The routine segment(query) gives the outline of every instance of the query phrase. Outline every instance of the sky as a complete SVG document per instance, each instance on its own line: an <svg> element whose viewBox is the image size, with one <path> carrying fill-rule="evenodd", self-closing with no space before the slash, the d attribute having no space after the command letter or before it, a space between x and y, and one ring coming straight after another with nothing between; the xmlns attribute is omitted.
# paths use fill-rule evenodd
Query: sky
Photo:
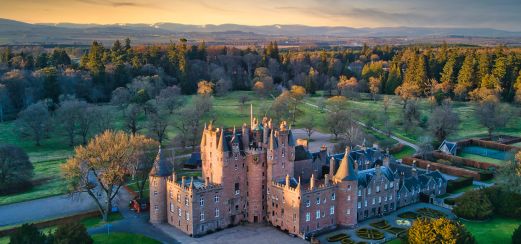
<svg viewBox="0 0 521 244"><path fill-rule="evenodd" d="M313 26L383 27L409 26L414 27L441 27L492 28L515 31L521 31L521 0L225 0L70 0L0 0L0 18L12 19L32 23L60 23L58 22L107 24L124 23L147 23L168 22L199 25L229 23L251 25L297 24Z"/></svg>

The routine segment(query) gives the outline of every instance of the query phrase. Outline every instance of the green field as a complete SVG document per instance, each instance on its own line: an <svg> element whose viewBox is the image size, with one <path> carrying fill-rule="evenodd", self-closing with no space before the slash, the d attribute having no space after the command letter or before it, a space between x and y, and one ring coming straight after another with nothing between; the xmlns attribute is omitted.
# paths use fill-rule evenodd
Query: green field
<svg viewBox="0 0 521 244"><path fill-rule="evenodd" d="M496 159L488 157L482 156L475 154L467 153L461 152L463 153L459 153L457 156L464 158L473 160L481 162L491 163L497 165L502 165L506 163L508 161Z"/></svg>
<svg viewBox="0 0 521 244"><path fill-rule="evenodd" d="M412 148L408 146L404 146L402 150L400 152L393 154L392 155L397 159L401 159L405 157L412 156L415 152L416 151Z"/></svg>
<svg viewBox="0 0 521 244"><path fill-rule="evenodd" d="M485 222L478 222L462 221L466 227L472 234L475 238L478 243L488 244L489 243L511 243L511 237L514 230L521 224L521 220L508 219L504 218L495 218Z"/></svg>
<svg viewBox="0 0 521 244"><path fill-rule="evenodd" d="M94 242L94 243L113 244L153 244L160 243L160 242L145 236L137 234L133 234L121 232L113 232L115 233L105 234L95 234L91 236L93 238Z"/></svg>

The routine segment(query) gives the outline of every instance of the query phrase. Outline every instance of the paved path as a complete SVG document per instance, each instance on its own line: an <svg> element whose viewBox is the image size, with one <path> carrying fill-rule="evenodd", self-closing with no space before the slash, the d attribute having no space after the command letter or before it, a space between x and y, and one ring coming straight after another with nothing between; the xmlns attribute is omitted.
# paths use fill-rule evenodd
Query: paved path
<svg viewBox="0 0 521 244"><path fill-rule="evenodd" d="M416 151L420 150L419 149L419 146L417 145L402 139L396 136L391 134L390 137L395 140L404 145L406 145L412 148ZM373 127L371 127L362 122L357 120L352 120L354 121L358 124L362 126L372 130L385 136L387 136L389 135L385 132L377 128ZM316 105L308 102L304 102L304 104L317 109L321 109ZM330 112L330 110L326 108L323 109L329 112Z"/></svg>
<svg viewBox="0 0 521 244"><path fill-rule="evenodd" d="M316 131L314 131L311 136L311 140L308 144L308 149L312 152L319 152L322 145L326 145L329 150L333 150L335 144L330 141L333 137L333 135L331 134L323 133ZM300 129L296 128L298 129L292 129L292 132L295 137L301 139L306 139L308 138L307 133L304 129Z"/></svg>
<svg viewBox="0 0 521 244"><path fill-rule="evenodd" d="M82 194L74 195L74 197L67 195L63 195L29 201L0 206L0 226L6 226L29 222L34 222L40 220L51 219L78 213L97 209L95 202L85 193Z"/></svg>

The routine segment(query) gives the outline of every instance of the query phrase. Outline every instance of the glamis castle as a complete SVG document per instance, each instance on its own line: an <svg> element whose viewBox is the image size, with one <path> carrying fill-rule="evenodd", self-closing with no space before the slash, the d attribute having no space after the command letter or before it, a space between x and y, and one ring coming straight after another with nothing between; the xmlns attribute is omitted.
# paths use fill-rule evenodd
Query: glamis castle
<svg viewBox="0 0 521 244"><path fill-rule="evenodd" d="M200 147L202 166L202 176L195 178L178 177L160 149L150 175L150 223L167 223L192 236L199 236L244 222L255 223L267 222L275 227L304 238L317 232L335 228L339 226L356 226L358 222L375 216L384 215L406 205L419 201L421 194L430 198L445 193L446 179L437 171L424 171L394 162L388 153L382 152L376 147L370 148L346 149L344 154L329 155L325 146L318 152L309 152L304 146L296 144L293 134L284 121L278 127L265 117L261 124L252 116L249 126L245 124L239 130L215 128L211 125L204 127Z"/></svg>

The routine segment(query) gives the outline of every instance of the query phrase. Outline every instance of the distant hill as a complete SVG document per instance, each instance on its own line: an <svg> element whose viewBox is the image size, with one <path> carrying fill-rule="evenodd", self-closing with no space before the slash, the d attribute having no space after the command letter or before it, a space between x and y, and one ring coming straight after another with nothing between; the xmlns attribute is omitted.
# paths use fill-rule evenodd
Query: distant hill
<svg viewBox="0 0 521 244"><path fill-rule="evenodd" d="M102 41L128 37L138 42L166 42L171 39L175 39L181 36L196 37L200 38L206 36L212 39L226 39L226 35L238 35L242 33L247 36L256 35L269 39L275 36L282 37L314 37L318 39L326 37L349 38L367 38L371 37L378 38L401 37L425 38L458 36L467 37L508 38L521 38L521 32L515 32L486 28L439 28L405 27L362 28L340 27L329 27L325 26L319 27L299 25L276 25L254 26L230 24L214 25L189 25L174 23L136 24L121 24L105 25L91 24L57 23L31 24L7 19L0 19L0 44L34 44L45 43L86 44L95 39Z"/></svg>

